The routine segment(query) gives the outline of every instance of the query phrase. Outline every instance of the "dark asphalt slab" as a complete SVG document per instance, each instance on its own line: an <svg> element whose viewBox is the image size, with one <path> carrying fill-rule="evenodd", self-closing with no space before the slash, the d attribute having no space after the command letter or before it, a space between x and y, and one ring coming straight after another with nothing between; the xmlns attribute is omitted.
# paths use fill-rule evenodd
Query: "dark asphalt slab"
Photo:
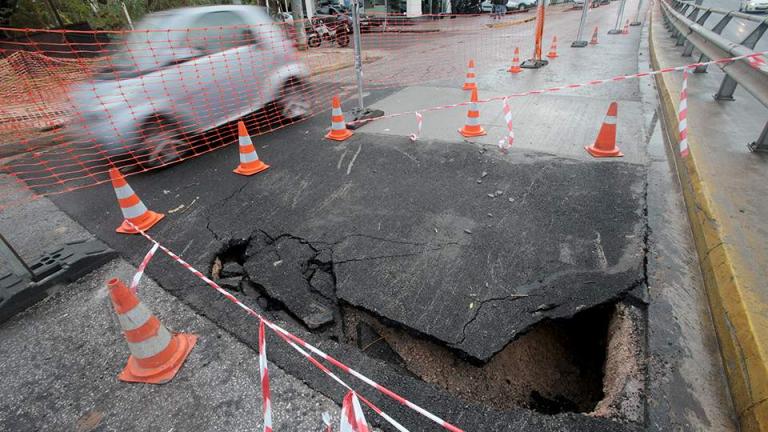
<svg viewBox="0 0 768 432"><path fill-rule="evenodd" d="M312 244L327 245L331 250L338 298L441 341L470 358L483 361L541 320L562 318L622 296L643 281L644 232L644 167L615 161L583 163L536 153L513 152L506 156L465 143L425 142L413 144L404 137L358 134L342 144L321 139L328 122L325 114L254 140L260 155L273 168L249 179L231 174L238 156L234 145L165 170L129 177L129 182L149 207L168 216L149 233L203 271L209 270L216 252L232 239L243 239L260 230L272 236L288 235ZM612 421L575 414L545 416L523 409L499 412L467 403L418 380L398 374L392 367L371 359L352 347L315 337L299 326L289 328L366 374L470 430L618 430ZM257 323L165 257L157 257L147 272L171 293L247 343L256 345ZM105 185L52 198L59 207L134 263L139 263L149 246L145 239L114 234L121 218L110 186ZM276 342L270 352L273 361L323 393L336 397L335 385L287 347ZM378 396L372 399L416 430L430 430L429 424Z"/></svg>

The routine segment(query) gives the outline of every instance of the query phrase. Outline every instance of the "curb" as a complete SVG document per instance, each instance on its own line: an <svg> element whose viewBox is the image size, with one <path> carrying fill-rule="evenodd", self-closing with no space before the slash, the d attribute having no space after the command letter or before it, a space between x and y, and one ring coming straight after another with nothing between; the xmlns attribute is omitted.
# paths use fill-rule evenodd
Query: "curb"
<svg viewBox="0 0 768 432"><path fill-rule="evenodd" d="M743 268L740 264L741 254L725 241L726 233L722 232L718 219L723 217L714 206L707 179L700 176L696 156L702 149L696 145L696 135L688 134L690 154L686 160L681 159L675 147L679 139L674 132L678 130L677 113L678 95L671 87L665 74L659 74L655 76L659 95L662 118L673 158L673 162L679 178L693 235L712 316L729 385L741 431L746 432L768 431L768 329L764 324L766 311L761 302L755 300L755 287L746 282L742 272L735 270ZM661 68L654 44L653 21L649 27L649 45L653 69Z"/></svg>
<svg viewBox="0 0 768 432"><path fill-rule="evenodd" d="M529 22L533 21L537 18L535 16L524 19L502 23L490 24L486 24L486 27L491 28L503 28L512 26Z"/></svg>

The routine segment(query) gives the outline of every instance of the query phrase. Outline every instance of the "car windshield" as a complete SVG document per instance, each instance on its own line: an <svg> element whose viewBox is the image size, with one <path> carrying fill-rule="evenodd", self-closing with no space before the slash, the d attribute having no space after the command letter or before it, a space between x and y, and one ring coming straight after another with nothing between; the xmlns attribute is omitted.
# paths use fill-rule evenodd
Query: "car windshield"
<svg viewBox="0 0 768 432"><path fill-rule="evenodd" d="M167 30L167 14L159 14L144 19L136 29L128 33L126 39L120 44L121 48L111 57L108 66L99 71L103 78L107 78L111 73L114 78L123 78L130 74L134 75L157 68L165 64L173 58L173 50L177 36L174 32Z"/></svg>

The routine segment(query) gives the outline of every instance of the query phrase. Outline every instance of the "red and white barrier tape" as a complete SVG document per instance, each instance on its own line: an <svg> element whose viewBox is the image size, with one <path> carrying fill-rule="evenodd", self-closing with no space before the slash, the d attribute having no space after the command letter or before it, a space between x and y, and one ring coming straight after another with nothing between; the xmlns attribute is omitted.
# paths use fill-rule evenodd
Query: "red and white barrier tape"
<svg viewBox="0 0 768 432"><path fill-rule="evenodd" d="M370 432L363 413L358 399L354 391L349 391L345 396L343 400L340 421L340 432Z"/></svg>
<svg viewBox="0 0 768 432"><path fill-rule="evenodd" d="M687 89L688 69L683 69L683 77L680 96L678 112L679 140L679 149L681 157L686 158L689 154L689 150L687 136Z"/></svg>
<svg viewBox="0 0 768 432"><path fill-rule="evenodd" d="M419 112L415 112L415 114L417 122L417 133L413 133L409 136L410 140L415 142L420 136L422 131L423 121L423 116Z"/></svg>
<svg viewBox="0 0 768 432"><path fill-rule="evenodd" d="M272 432L272 411L271 404L270 387L266 351L266 345L264 325L264 321L260 319L259 330L259 362L260 378L262 390L263 406L263 432Z"/></svg>
<svg viewBox="0 0 768 432"><path fill-rule="evenodd" d="M331 423L331 417L329 413L327 412L323 412L322 417L323 422L325 426L324 431L325 432L333 432L332 426Z"/></svg>
<svg viewBox="0 0 768 432"><path fill-rule="evenodd" d="M761 56L757 56L755 57L750 57L748 60L751 66L756 69L761 70L768 73L768 62Z"/></svg>
<svg viewBox="0 0 768 432"><path fill-rule="evenodd" d="M514 134L512 120L511 110L508 98L504 98L503 103L503 110L505 122L508 130L508 135L504 138L499 141L499 147L501 152L506 154L512 146L514 142Z"/></svg>
<svg viewBox="0 0 768 432"><path fill-rule="evenodd" d="M445 429L454 432L463 432L463 430L436 416L425 409L370 379L315 347L268 320L244 304L231 294L153 238L127 220L129 225L135 229L145 238L156 245L173 260L177 262L211 287L249 314L263 321L265 325L277 333L280 337L322 371L348 390L354 391L351 387L306 351L302 348L311 351L343 371L359 379L399 403L408 407L441 426ZM358 398L397 429L404 432L408 432L408 430L368 400L358 393Z"/></svg>
<svg viewBox="0 0 768 432"><path fill-rule="evenodd" d="M135 294L137 293L138 285L149 262L151 260L158 248L158 244L154 244L145 256L139 266L136 273L133 277L129 287L130 291Z"/></svg>
<svg viewBox="0 0 768 432"><path fill-rule="evenodd" d="M768 50L750 54L695 63L674 67L670 67L633 74L616 76L611 78L592 80L587 82L571 84L543 89L531 90L515 93L509 95L492 97L487 99L479 99L476 103L481 104L495 101L499 101L508 98L529 96L598 85L630 79L646 77L693 68L700 66L715 64L729 63L740 60L746 60L754 67L761 69L767 66L760 61L764 61L759 57L768 54ZM422 108L417 111L407 111L386 115L372 119L360 120L349 122L351 125L362 121L369 122L415 114L449 109L467 106L474 102L468 101L464 101L455 104L445 105L426 108ZM760 64L755 67L755 60Z"/></svg>

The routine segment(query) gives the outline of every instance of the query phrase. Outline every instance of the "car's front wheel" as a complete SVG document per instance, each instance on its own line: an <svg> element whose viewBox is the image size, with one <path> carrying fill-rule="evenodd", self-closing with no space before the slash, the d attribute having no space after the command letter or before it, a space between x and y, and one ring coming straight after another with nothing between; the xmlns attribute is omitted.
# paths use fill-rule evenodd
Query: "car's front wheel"
<svg viewBox="0 0 768 432"><path fill-rule="evenodd" d="M300 80L294 78L288 81L282 88L280 92L280 97L278 101L279 114L285 119L289 121L294 121L303 118L309 113L310 107L310 103L307 94L307 84Z"/></svg>
<svg viewBox="0 0 768 432"><path fill-rule="evenodd" d="M153 168L170 164L176 162L184 157L191 149L190 145L184 137L180 127L176 122L165 117L158 117L147 120L141 128L139 138L141 142L136 159L142 168Z"/></svg>

